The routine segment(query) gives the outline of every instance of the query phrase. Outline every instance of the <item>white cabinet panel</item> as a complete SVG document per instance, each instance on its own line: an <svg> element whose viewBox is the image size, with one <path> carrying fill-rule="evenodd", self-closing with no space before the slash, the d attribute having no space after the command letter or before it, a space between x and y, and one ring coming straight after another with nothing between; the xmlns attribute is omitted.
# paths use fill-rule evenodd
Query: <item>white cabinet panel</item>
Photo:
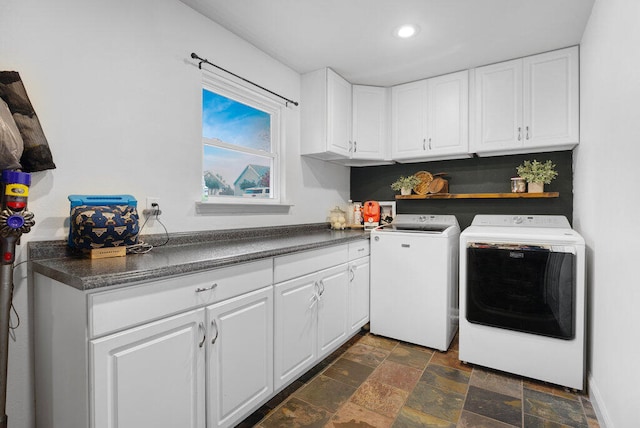
<svg viewBox="0 0 640 428"><path fill-rule="evenodd" d="M355 333L369 321L370 291L370 265L368 256L349 262L349 332Z"/></svg>
<svg viewBox="0 0 640 428"><path fill-rule="evenodd" d="M524 138L525 146L535 147L539 146L560 145L573 142L577 143L579 139L579 118L578 51L576 47L558 52L551 52L524 59L524 89L525 99L529 99L524 105Z"/></svg>
<svg viewBox="0 0 640 428"><path fill-rule="evenodd" d="M317 276L313 275L303 277L275 285L275 323L274 342L275 389L279 388L300 375L315 362L315 357L317 353L317 323L316 319L317 307Z"/></svg>
<svg viewBox="0 0 640 428"><path fill-rule="evenodd" d="M345 341L347 337L348 311L348 272L346 264L323 272L318 281L319 286L318 313L318 359L323 358Z"/></svg>
<svg viewBox="0 0 640 428"><path fill-rule="evenodd" d="M307 251L303 251L287 255L276 257L274 260L274 283L279 283L291 279L299 277L321 270L344 263L348 260L349 250L348 243L343 245L333 246L317 249Z"/></svg>
<svg viewBox="0 0 640 428"><path fill-rule="evenodd" d="M204 375L205 349L204 309L199 309L99 339L90 342L90 358L92 370L91 414L94 428L138 428L143 427L166 428L182 427L189 428L205 428L204 414L205 388Z"/></svg>
<svg viewBox="0 0 640 428"><path fill-rule="evenodd" d="M427 89L427 83L425 80L396 86L392 87L392 156L393 160L404 159L419 158L425 156L426 146L426 141Z"/></svg>
<svg viewBox="0 0 640 428"><path fill-rule="evenodd" d="M269 287L217 304L207 308L207 322L209 329L207 344L209 352L208 360L207 405L208 427L230 427L242 420L251 409L269 396L273 391L273 287Z"/></svg>
<svg viewBox="0 0 640 428"><path fill-rule="evenodd" d="M352 93L351 84L330 69L327 70L328 88L328 112L327 116L328 120L328 149L333 152L348 156L350 151L351 131L352 109Z"/></svg>
<svg viewBox="0 0 640 428"><path fill-rule="evenodd" d="M367 256L370 254L370 239L364 239L356 242L351 242L348 244L349 258L350 261L359 258Z"/></svg>
<svg viewBox="0 0 640 428"><path fill-rule="evenodd" d="M353 91L352 154L352 159L377 160L383 160L388 158L387 154L389 145L389 141L387 127L388 117L387 104L387 94L388 90L385 88L359 85L353 85Z"/></svg>
<svg viewBox="0 0 640 428"><path fill-rule="evenodd" d="M428 144L429 156L441 158L456 155L468 155L468 72L467 70L434 78L428 80L428 93L429 97L428 112Z"/></svg>
<svg viewBox="0 0 640 428"><path fill-rule="evenodd" d="M521 59L479 68L476 71L476 108L477 132L479 133L477 151L486 150L495 150L513 145L522 140L522 64Z"/></svg>

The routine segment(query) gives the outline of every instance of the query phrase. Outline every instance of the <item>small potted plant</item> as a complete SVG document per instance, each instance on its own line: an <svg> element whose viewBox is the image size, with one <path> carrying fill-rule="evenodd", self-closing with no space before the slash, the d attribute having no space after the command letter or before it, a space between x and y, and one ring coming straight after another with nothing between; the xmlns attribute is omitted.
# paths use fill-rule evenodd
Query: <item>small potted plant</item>
<svg viewBox="0 0 640 428"><path fill-rule="evenodd" d="M420 183L420 179L412 175L406 177L402 176L397 180L391 184L391 188L396 191L400 190L401 195L410 195L412 190L414 186Z"/></svg>
<svg viewBox="0 0 640 428"><path fill-rule="evenodd" d="M558 174L555 169L556 165L549 160L545 162L538 162L537 160L529 161L527 160L517 167L517 172L520 177L524 178L528 185L528 193L541 193L544 189L544 184L550 184L552 180L556 178Z"/></svg>

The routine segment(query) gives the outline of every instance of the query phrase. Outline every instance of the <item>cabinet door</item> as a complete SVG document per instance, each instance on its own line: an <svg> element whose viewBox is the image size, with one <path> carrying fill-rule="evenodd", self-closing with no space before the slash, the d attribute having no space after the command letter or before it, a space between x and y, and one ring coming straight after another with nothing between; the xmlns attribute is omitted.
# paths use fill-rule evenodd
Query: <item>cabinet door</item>
<svg viewBox="0 0 640 428"><path fill-rule="evenodd" d="M270 286L214 305L207 308L207 323L209 330L207 345L210 351L208 359L207 410L208 427L226 427L233 426L246 415L249 410L272 393L273 389L273 287Z"/></svg>
<svg viewBox="0 0 640 428"><path fill-rule="evenodd" d="M328 140L327 145L329 151L346 156L350 156L351 125L352 115L351 111L352 105L352 93L351 84L330 69L327 69L327 125L328 129L327 136Z"/></svg>
<svg viewBox="0 0 640 428"><path fill-rule="evenodd" d="M407 159L424 157L427 149L426 143L427 109L427 81L426 80L395 86L392 89L392 159Z"/></svg>
<svg viewBox="0 0 640 428"><path fill-rule="evenodd" d="M387 88L357 85L353 85L353 110L352 133L353 144L352 149L352 158L357 159L361 159L382 160L386 158L387 132Z"/></svg>
<svg viewBox="0 0 640 428"><path fill-rule="evenodd" d="M312 274L275 285L274 292L275 313L274 350L274 367L275 371L274 380L274 388L278 389L289 381L299 376L314 363L317 352L317 295L318 291L317 280L317 275Z"/></svg>
<svg viewBox="0 0 640 428"><path fill-rule="evenodd" d="M476 134L474 151L478 152L517 148L522 147L523 141L522 116L522 59L505 62L475 69L476 77Z"/></svg>
<svg viewBox="0 0 640 428"><path fill-rule="evenodd" d="M204 309L199 309L128 330L90 342L91 380L92 428L138 428L142 427L167 428L183 427L187 428L205 428L205 340Z"/></svg>
<svg viewBox="0 0 640 428"><path fill-rule="evenodd" d="M544 147L579 142L579 83L578 48L574 47L525 58L523 64L524 92L524 147Z"/></svg>
<svg viewBox="0 0 640 428"><path fill-rule="evenodd" d="M320 277L318 282L319 286L318 313L318 358L322 358L338 347L346 338L348 327L348 265L344 264L319 273Z"/></svg>
<svg viewBox="0 0 640 428"><path fill-rule="evenodd" d="M429 119L427 146L429 155L434 157L461 154L468 154L468 70L433 78L428 80L428 121Z"/></svg>
<svg viewBox="0 0 640 428"><path fill-rule="evenodd" d="M370 266L369 257L364 257L350 262L349 267L349 333L355 333L369 321L369 308L370 302L369 298L370 292Z"/></svg>

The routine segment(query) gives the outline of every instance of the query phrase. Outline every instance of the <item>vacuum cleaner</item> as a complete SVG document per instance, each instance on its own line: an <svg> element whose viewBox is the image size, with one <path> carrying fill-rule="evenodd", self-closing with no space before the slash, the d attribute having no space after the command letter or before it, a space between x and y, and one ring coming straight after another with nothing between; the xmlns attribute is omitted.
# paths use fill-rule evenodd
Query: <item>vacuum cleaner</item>
<svg viewBox="0 0 640 428"><path fill-rule="evenodd" d="M0 294L0 428L7 428L6 402L7 390L8 355L10 315L13 293L13 273L15 258L15 250L22 234L29 232L35 223L33 214L27 210L27 203L31 178L30 174L11 170L4 170L1 177L0 188L0 237L1 259Z"/></svg>

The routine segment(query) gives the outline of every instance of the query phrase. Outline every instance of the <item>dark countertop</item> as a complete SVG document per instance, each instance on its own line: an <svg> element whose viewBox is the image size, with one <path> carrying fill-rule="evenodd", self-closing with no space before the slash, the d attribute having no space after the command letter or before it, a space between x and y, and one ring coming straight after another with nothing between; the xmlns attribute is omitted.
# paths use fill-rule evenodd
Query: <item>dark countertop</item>
<svg viewBox="0 0 640 428"><path fill-rule="evenodd" d="M167 246L155 246L151 252L144 254L132 254L122 257L99 259L91 259L70 254L64 242L54 241L29 242L29 255L32 270L58 281L81 290L89 290L144 281L197 272L250 261L339 244L368 238L370 234L359 230L334 231L329 229L326 224L286 226L268 228L254 228L179 234L171 235ZM151 237L141 237L146 242L162 242L163 238L155 235Z"/></svg>

